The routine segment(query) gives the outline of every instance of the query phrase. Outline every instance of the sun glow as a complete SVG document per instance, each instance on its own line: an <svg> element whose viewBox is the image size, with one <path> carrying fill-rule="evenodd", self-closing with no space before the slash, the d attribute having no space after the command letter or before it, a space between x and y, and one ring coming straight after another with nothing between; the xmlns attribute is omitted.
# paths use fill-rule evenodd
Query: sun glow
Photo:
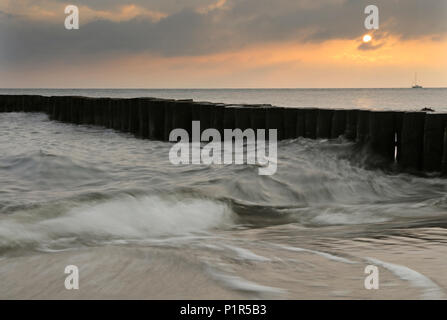
<svg viewBox="0 0 447 320"><path fill-rule="evenodd" d="M371 41L372 39L372 37L368 34L366 35L364 35L363 38L363 42L366 43Z"/></svg>

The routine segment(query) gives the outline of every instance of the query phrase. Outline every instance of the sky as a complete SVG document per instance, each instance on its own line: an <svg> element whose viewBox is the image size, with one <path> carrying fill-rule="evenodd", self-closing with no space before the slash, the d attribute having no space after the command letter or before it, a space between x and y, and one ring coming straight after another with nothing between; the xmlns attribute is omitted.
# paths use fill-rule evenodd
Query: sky
<svg viewBox="0 0 447 320"><path fill-rule="evenodd" d="M309 88L408 87L412 85L416 71L420 83L426 87L447 87L447 0L144 0L73 0L69 2L58 0L0 0L0 87L7 88ZM79 30L66 30L64 24L66 16L64 10L67 5L78 5L80 21ZM365 30L365 7L372 4L379 8L379 30ZM365 44L362 39L367 33L373 39Z"/></svg>

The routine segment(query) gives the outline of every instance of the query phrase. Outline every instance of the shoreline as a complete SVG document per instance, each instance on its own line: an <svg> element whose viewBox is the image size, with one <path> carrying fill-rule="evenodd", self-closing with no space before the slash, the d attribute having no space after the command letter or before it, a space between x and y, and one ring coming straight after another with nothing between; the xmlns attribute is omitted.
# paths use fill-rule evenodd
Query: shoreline
<svg viewBox="0 0 447 320"><path fill-rule="evenodd" d="M447 277L445 273L447 249L427 241L398 237L388 237L383 239L368 239L336 240L325 249L333 254L326 254L310 249L300 249L292 242L276 246L259 245L249 249L234 251L242 260L238 263L226 261L231 267L226 271L211 261L218 258L212 250L193 251L186 247L180 249L157 247L120 245L75 249L69 251L33 254L26 256L0 260L0 299L191 299L195 300L218 299L383 299L446 299ZM363 285L365 275L363 271L368 262L380 268L380 290L366 290ZM65 276L64 269L67 264L80 265L80 290L66 290L63 285ZM444 229L426 228L412 231L420 238L423 234L447 238ZM261 235L264 231L253 230L251 237ZM345 260L332 255L344 251ZM311 249L314 239L305 245ZM398 252L414 252L400 256Z"/></svg>

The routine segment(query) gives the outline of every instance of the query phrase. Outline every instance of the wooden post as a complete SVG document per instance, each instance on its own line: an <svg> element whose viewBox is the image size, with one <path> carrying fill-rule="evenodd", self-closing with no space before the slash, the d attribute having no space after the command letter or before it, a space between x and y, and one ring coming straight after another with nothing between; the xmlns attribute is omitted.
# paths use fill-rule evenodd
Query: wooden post
<svg viewBox="0 0 447 320"><path fill-rule="evenodd" d="M359 110L358 114L357 123L357 127L356 142L360 143L364 143L368 142L369 138L369 125L370 121L369 117L370 111L368 110Z"/></svg>
<svg viewBox="0 0 447 320"><path fill-rule="evenodd" d="M395 144L396 129L395 126L395 113L386 111L371 111L369 114L370 119L369 126L369 144L373 152L381 156L385 159L391 162L394 162Z"/></svg>
<svg viewBox="0 0 447 320"><path fill-rule="evenodd" d="M213 124L214 128L218 130L221 136L222 141L223 139L224 131L224 119L225 105L223 104L216 104L215 107L214 117Z"/></svg>
<svg viewBox="0 0 447 320"><path fill-rule="evenodd" d="M276 107L269 107L267 108L266 109L266 129L277 129L277 140L279 141L284 139L284 108ZM267 135L269 133L266 133L266 137Z"/></svg>
<svg viewBox="0 0 447 320"><path fill-rule="evenodd" d="M446 114L427 113L425 117L424 135L423 150L423 167L424 171L431 172L435 171L440 172L442 167L442 162L444 139L444 131L446 126L447 116Z"/></svg>
<svg viewBox="0 0 447 320"><path fill-rule="evenodd" d="M129 117L129 132L137 136L138 136L139 132L139 118L138 120L139 112L140 98L132 98L134 99L130 99L130 103L128 107Z"/></svg>
<svg viewBox="0 0 447 320"><path fill-rule="evenodd" d="M284 134L283 138L286 139L293 139L298 137L298 110L294 108L284 108L283 110L284 122Z"/></svg>
<svg viewBox="0 0 447 320"><path fill-rule="evenodd" d="M400 153L398 157L398 163L404 168L419 170L422 170L423 154L424 126L426 113L422 112L407 112L403 114L402 127L400 146Z"/></svg>
<svg viewBox="0 0 447 320"><path fill-rule="evenodd" d="M443 149L442 166L442 174L443 176L447 176L447 125L446 128L444 130L444 134Z"/></svg>
<svg viewBox="0 0 447 320"><path fill-rule="evenodd" d="M318 109L314 109L312 108L310 109L305 109L305 137L307 138L314 139L316 138L317 122Z"/></svg>
<svg viewBox="0 0 447 320"><path fill-rule="evenodd" d="M251 123L251 127L254 131L255 132L255 136L258 137L257 130L266 130L267 126L266 115L266 107L264 106L254 106L250 108L251 114L250 113ZM264 138L267 138L269 132L265 132Z"/></svg>
<svg viewBox="0 0 447 320"><path fill-rule="evenodd" d="M347 112L345 137L349 140L356 141L357 137L357 123L359 110L348 110Z"/></svg>
<svg viewBox="0 0 447 320"><path fill-rule="evenodd" d="M342 135L345 134L346 130L347 111L345 110L334 110L332 121L331 132L331 138L337 138Z"/></svg>
<svg viewBox="0 0 447 320"><path fill-rule="evenodd" d="M151 102L151 106L149 109L149 135L150 139L159 140L165 140L165 115L166 101L161 99L156 99Z"/></svg>
<svg viewBox="0 0 447 320"><path fill-rule="evenodd" d="M318 110L317 121L317 131L316 135L318 139L319 138L327 139L331 137L331 132L332 120L334 112L334 110L324 109L320 109Z"/></svg>
<svg viewBox="0 0 447 320"><path fill-rule="evenodd" d="M138 136L144 139L150 138L149 137L149 110L151 98L143 98L139 99L138 113L139 129Z"/></svg>
<svg viewBox="0 0 447 320"><path fill-rule="evenodd" d="M251 128L251 108L243 106L235 106L237 107L233 107L235 114L234 113L235 125L235 129L242 129L240 130L244 131L247 129Z"/></svg>

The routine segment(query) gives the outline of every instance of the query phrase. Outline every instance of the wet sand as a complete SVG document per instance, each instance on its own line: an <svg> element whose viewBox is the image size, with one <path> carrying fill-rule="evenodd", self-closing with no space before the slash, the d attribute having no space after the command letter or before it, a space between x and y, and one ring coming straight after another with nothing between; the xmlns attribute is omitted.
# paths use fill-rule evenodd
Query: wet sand
<svg viewBox="0 0 447 320"><path fill-rule="evenodd" d="M321 238L305 243L298 237L292 240L280 241L284 228L273 227L268 229L250 230L248 238L246 230L243 237L236 231L231 245L219 246L219 241L208 241L204 244L169 246L149 244L129 247L116 245L59 252L34 254L28 256L3 258L0 262L0 299L6 299L255 299L259 298L272 299L447 299L447 246L447 232L440 228L422 228L406 231L407 236L391 236L379 238L363 238L347 239ZM64 267L71 264L78 266L80 274L80 290L66 290L64 286ZM364 285L364 268L369 264L379 267L380 290L365 290ZM271 236L268 242L263 241L267 233Z"/></svg>

